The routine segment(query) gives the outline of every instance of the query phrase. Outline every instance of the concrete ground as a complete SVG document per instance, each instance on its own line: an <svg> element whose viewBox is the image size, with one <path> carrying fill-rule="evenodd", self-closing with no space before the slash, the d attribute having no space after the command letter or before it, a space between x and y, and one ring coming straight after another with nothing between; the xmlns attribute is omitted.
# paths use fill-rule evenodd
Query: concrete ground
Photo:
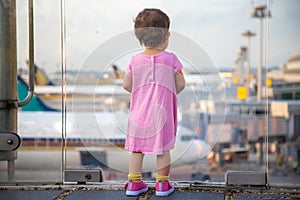
<svg viewBox="0 0 300 200"><path fill-rule="evenodd" d="M146 182L149 186L149 190L148 192L137 197L127 197L125 194L124 183L118 182L103 182L105 183L77 185L77 184L39 185L0 185L0 200L45 200L83 200L87 199L91 200L96 199L107 199L112 200L129 199L149 199L153 200L158 199L163 199L167 200L172 199L179 200L183 199L187 200L200 199L205 200L218 199L222 200L226 199L247 200L251 199L255 200L260 199L270 200L283 199L300 199L300 188L295 188L291 187L287 188L275 187L226 187L225 184L215 183L209 183L201 182L197 183L187 182L174 182L175 192L167 197L156 197L155 192L155 182Z"/></svg>

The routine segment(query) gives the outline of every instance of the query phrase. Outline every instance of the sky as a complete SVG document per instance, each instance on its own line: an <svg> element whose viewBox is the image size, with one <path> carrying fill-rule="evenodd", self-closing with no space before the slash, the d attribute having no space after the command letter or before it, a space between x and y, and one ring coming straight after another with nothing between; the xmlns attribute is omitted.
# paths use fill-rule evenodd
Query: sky
<svg viewBox="0 0 300 200"><path fill-rule="evenodd" d="M133 31L133 20L140 10L149 7L159 8L167 13L171 21L170 31L183 35L202 49L217 68L234 68L240 47L247 45L247 39L240 34L248 29L258 34L258 19L251 17L254 5L267 2L260 0L188 0L184 1L178 0L134 0L109 0L66 0L65 8L66 14L66 57L68 69L79 69L86 61L94 50L118 36ZM272 15L269 24L268 63L269 67L282 66L292 54L300 51L300 0L270 0L270 8ZM59 71L61 67L61 41L60 0L34 0L35 30L35 63L49 72ZM23 67L28 56L27 9L27 1L17 0L17 14L18 66ZM256 36L251 39L250 53L251 57L251 67L256 68L257 59L258 37ZM117 57L113 61L124 69L129 61L130 55L113 55ZM265 44L267 20L265 18L263 34ZM118 50L114 47L108 51L113 54L117 54ZM126 37L123 42L119 46L126 45ZM93 62L97 63L97 58L93 58ZM172 34L170 41L172 43Z"/></svg>

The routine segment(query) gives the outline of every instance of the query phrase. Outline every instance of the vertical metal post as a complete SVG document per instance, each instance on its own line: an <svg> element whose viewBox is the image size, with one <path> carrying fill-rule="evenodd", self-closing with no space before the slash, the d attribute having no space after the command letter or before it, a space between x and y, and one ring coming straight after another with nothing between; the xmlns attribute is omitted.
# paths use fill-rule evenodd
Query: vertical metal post
<svg viewBox="0 0 300 200"><path fill-rule="evenodd" d="M244 65L246 58L246 54L247 48L245 46L241 46L240 48L241 54L241 73L242 71L241 76L240 84L241 83L243 85L247 84L246 83L246 78L245 74L246 76L245 70L246 72Z"/></svg>
<svg viewBox="0 0 300 200"><path fill-rule="evenodd" d="M17 99L17 57L16 34L16 0L12 0L8 1L0 2L0 88L0 132L10 132L17 133L17 110L18 106ZM7 169L9 182L14 180L14 161L17 157L17 151L12 151L0 150L0 161L8 161L8 167Z"/></svg>
<svg viewBox="0 0 300 200"><path fill-rule="evenodd" d="M266 10L268 8L264 5L260 5L262 6L256 6L255 8L252 16L259 19L258 36L258 54L257 73L257 102L260 102L261 100L262 74L262 62L263 54L262 56L263 48L263 18L268 17L270 16L270 12Z"/></svg>
<svg viewBox="0 0 300 200"><path fill-rule="evenodd" d="M61 0L61 13L60 17L61 23L61 60L62 78L61 76L62 84L62 140L63 138L62 147L62 181L66 181L65 180L66 177L64 172L66 169L66 149L67 145L66 140L66 123L67 119L66 112L67 111L66 106L66 56L66 4L65 0Z"/></svg>
<svg viewBox="0 0 300 200"><path fill-rule="evenodd" d="M7 163L8 161L7 166L8 178L9 182L10 182L14 181L15 173L15 164L14 160L8 160Z"/></svg>
<svg viewBox="0 0 300 200"><path fill-rule="evenodd" d="M34 24L33 17L34 19L33 12L33 0L28 0L28 31L29 55L29 89L27 97L22 101L18 103L19 108L28 104L32 98L34 94L34 83L35 79L34 64Z"/></svg>
<svg viewBox="0 0 300 200"><path fill-rule="evenodd" d="M262 38L263 26L263 20L261 16L259 19L258 42L258 57L257 74L257 102L260 102L261 100L262 78L262 60L263 54L262 56L263 42Z"/></svg>
<svg viewBox="0 0 300 200"><path fill-rule="evenodd" d="M251 67L250 63L251 59L250 54L251 41L251 37L257 35L249 30L247 31L242 33L242 35L248 39L247 44L247 61L246 78L246 83L247 91L248 95L246 96L250 96L249 90L250 86L250 67Z"/></svg>
<svg viewBox="0 0 300 200"><path fill-rule="evenodd" d="M264 164L264 146L263 148L264 143L263 138L260 138L259 141L259 145L260 143L259 148L260 155L259 160L259 164L262 165Z"/></svg>
<svg viewBox="0 0 300 200"><path fill-rule="evenodd" d="M251 41L250 37L251 39L250 35L248 38L247 45L247 50L246 52L247 56L246 54L247 58L247 62L246 77L246 84L248 95L249 97L249 93L250 77L250 51Z"/></svg>

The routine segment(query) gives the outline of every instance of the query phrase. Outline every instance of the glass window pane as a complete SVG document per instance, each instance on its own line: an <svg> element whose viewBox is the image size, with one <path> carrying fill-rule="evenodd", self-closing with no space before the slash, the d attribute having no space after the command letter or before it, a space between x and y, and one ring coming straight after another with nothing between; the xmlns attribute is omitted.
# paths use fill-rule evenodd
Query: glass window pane
<svg viewBox="0 0 300 200"><path fill-rule="evenodd" d="M17 158L15 161L15 175L13 181L18 183L25 182L62 182L62 141L61 132L62 128L61 113L61 88L59 80L61 76L61 61L60 39L61 35L60 30L60 1L46 1L33 1L33 7L34 37L35 57L34 61L35 67L35 94L28 105L19 108L18 113L18 133L22 140L21 145L17 152ZM18 80L18 95L19 101L24 100L28 93L29 70L28 66L29 52L28 33L28 1L16 0L16 25ZM0 182L8 182L6 162L0 162ZM47 88L54 86L58 89L56 95L49 95ZM8 1L4 1L0 3L2 7Z"/></svg>
<svg viewBox="0 0 300 200"><path fill-rule="evenodd" d="M243 38L242 33L248 29L257 33L258 21L250 16L255 6L252 2L225 3L208 1L204 4L194 1L184 4L180 1L165 2L149 1L147 3L142 1L133 5L125 1L117 3L110 1L91 1L87 4L66 1L67 47L67 87L72 91L72 95L67 95L67 134L66 169L103 167L106 180L114 180L127 179L129 155L123 148L127 125L130 102L130 95L122 89L122 74L124 74L132 56L143 50L133 33L133 21L135 17L143 8L152 7L160 8L170 16L171 22L169 46L167 50L175 53L184 66L186 85L185 90L177 96L178 106L178 128L175 149L171 151L172 159L171 176L173 180L207 180L224 182L225 173L232 170L241 171L249 170L254 171L266 171L265 164L265 139L266 105L264 96L262 102L256 103L256 97L257 87L255 87L257 50L257 37L253 37L248 45L248 38ZM156 169L155 164L155 156L146 156L143 169L145 178L151 179ZM246 56L246 45L251 51L251 66ZM238 100L238 89L246 94L242 96L243 100ZM247 68L248 61L251 68ZM79 141L77 145L72 141Z"/></svg>
<svg viewBox="0 0 300 200"><path fill-rule="evenodd" d="M171 21L169 42L166 50L175 54L184 67L186 87L177 97L177 133L175 147L172 151L171 179L175 181L185 181L204 180L225 182L226 173L231 171L244 172L268 172L268 183L285 185L299 183L299 101L300 96L299 81L299 38L298 17L298 1L290 0L289 4L270 1L234 1L229 2L211 1L200 2L191 0L184 4L180 1L140 1L133 5L128 1L121 2L92 0L87 3L65 0L65 7L58 1L34 1L35 54L36 94L31 104L18 110L18 132L22 138L22 145L18 151L15 168L15 182L61 182L64 169L80 169L103 168L105 180L127 180L130 152L123 150L127 131L131 95L122 88L123 78L132 57L144 50L135 36L133 28L135 16L144 8L158 8L167 13ZM18 75L28 82L28 2L17 1L17 51ZM143 177L152 181L156 171L155 156L146 155L144 160ZM0 161L0 182L7 182L7 163ZM26 85L18 82L18 95L21 100L26 97ZM153 116L153 121L159 122L160 112ZM67 144L63 152L63 140ZM66 86L61 79L65 76ZM66 71L61 70L65 63ZM63 41L67 45L62 49ZM67 113L61 113L65 107ZM60 15L63 10L66 16ZM62 26L66 28L65 34Z"/></svg>
<svg viewBox="0 0 300 200"><path fill-rule="evenodd" d="M289 185L300 184L299 173L299 128L297 124L299 124L299 93L300 89L299 80L300 75L299 66L299 46L296 45L300 40L297 36L300 32L297 20L295 20L300 14L295 7L299 5L299 2L291 0L288 5L282 2L272 2L270 7L272 14L270 21L269 48L268 47L269 59L269 69L268 76L272 81L272 85L269 89L271 90L270 102L269 127L269 162L270 184ZM289 31L284 31L288 29Z"/></svg>

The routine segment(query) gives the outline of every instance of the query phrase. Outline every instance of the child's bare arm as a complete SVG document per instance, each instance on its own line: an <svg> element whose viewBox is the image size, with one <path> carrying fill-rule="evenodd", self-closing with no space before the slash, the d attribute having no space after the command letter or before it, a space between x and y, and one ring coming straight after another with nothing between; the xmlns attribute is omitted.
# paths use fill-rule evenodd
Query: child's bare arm
<svg viewBox="0 0 300 200"><path fill-rule="evenodd" d="M132 89L132 78L126 74L125 75L123 81L123 88L129 92L131 93Z"/></svg>
<svg viewBox="0 0 300 200"><path fill-rule="evenodd" d="M180 93L185 87L185 79L182 71L181 71L177 73L176 72L175 77L176 92L177 94Z"/></svg>

